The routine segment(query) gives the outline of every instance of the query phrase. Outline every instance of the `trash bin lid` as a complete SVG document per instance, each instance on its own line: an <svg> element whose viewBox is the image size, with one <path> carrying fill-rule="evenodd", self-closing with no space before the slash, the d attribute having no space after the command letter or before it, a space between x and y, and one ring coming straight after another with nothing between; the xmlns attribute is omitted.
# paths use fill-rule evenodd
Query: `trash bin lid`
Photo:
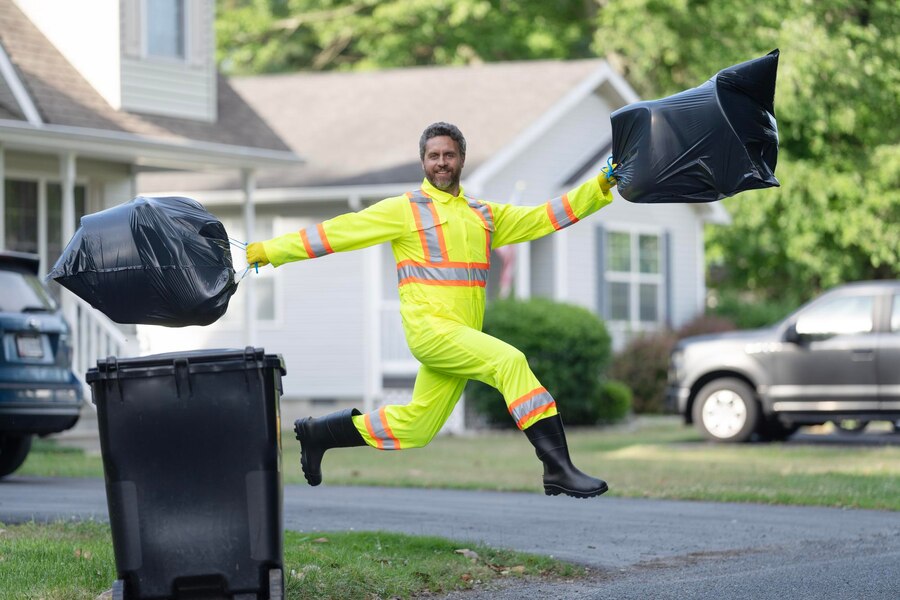
<svg viewBox="0 0 900 600"><path fill-rule="evenodd" d="M138 357L121 358L111 356L97 361L97 366L88 370L86 377L87 383L109 379L151 377L166 375L174 371L176 365L187 369L187 373L207 373L266 368L279 369L281 376L286 374L283 358L280 354L266 354L263 348L248 347L241 349L225 349L197 350L167 353Z"/></svg>

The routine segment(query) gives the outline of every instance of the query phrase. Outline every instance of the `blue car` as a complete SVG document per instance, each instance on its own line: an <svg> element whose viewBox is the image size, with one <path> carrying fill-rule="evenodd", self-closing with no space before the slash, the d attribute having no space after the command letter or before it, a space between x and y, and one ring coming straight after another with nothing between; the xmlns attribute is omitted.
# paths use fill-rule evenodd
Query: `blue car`
<svg viewBox="0 0 900 600"><path fill-rule="evenodd" d="M82 388L71 369L72 358L70 329L62 315L60 309L38 277L39 259L34 255L0 250L0 388L0 478L8 475L20 467L29 453L34 436L59 432L73 427L78 420L83 401Z"/></svg>

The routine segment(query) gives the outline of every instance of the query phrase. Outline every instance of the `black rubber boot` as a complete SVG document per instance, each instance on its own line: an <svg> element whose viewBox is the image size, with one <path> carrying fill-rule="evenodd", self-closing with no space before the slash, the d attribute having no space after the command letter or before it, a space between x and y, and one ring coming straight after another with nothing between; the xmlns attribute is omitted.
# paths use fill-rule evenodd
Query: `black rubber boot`
<svg viewBox="0 0 900 600"><path fill-rule="evenodd" d="M321 462L325 451L331 448L344 447L365 446L365 442L352 422L352 417L362 414L356 409L348 409L317 418L307 417L295 421L294 429L301 446L301 466L305 477L311 487L322 483Z"/></svg>
<svg viewBox="0 0 900 600"><path fill-rule="evenodd" d="M537 456L544 464L544 473L543 480L546 495L557 495L561 493L578 498L586 498L600 495L607 491L608 487L605 481L587 475L576 468L571 461L561 419L559 415L540 420L523 431L535 448Z"/></svg>

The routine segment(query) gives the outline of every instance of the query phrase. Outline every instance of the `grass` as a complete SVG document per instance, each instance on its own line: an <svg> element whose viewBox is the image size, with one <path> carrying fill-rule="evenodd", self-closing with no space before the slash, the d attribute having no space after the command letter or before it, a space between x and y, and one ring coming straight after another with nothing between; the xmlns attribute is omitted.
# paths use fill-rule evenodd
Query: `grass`
<svg viewBox="0 0 900 600"><path fill-rule="evenodd" d="M310 536L286 531L284 543L286 597L292 600L322 599L365 600L376 598L407 598L427 592L440 593L476 587L499 579L523 577L573 578L585 573L584 569L542 557L472 545L467 547L440 538L407 536L388 533L318 533ZM46 525L31 523L8 526L0 524L0 599L91 600L110 587L116 573L108 525L96 522L60 522Z"/></svg>
<svg viewBox="0 0 900 600"><path fill-rule="evenodd" d="M787 443L720 445L703 441L695 430L684 426L673 418L643 418L629 426L601 429L571 429L568 434L572 457L582 470L602 477L610 483L611 496L805 505L900 510L900 446L831 445ZM425 448L401 452L383 452L368 448L335 449L327 453L323 465L326 484L426 487L542 492L540 465L524 435L515 431L441 437ZM103 476L101 459L43 441L37 444L20 474L64 476ZM283 435L285 483L304 484L299 465L299 447L290 434Z"/></svg>

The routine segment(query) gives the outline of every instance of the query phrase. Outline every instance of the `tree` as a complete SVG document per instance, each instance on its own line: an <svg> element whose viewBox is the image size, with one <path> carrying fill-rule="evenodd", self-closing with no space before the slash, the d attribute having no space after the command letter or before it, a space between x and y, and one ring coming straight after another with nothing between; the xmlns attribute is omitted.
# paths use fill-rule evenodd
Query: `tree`
<svg viewBox="0 0 900 600"><path fill-rule="evenodd" d="M262 73L300 70L363 69L441 64L446 65L521 59L586 57L591 55L590 44L596 5L588 0L218 0L217 32L219 61L228 73Z"/></svg>

